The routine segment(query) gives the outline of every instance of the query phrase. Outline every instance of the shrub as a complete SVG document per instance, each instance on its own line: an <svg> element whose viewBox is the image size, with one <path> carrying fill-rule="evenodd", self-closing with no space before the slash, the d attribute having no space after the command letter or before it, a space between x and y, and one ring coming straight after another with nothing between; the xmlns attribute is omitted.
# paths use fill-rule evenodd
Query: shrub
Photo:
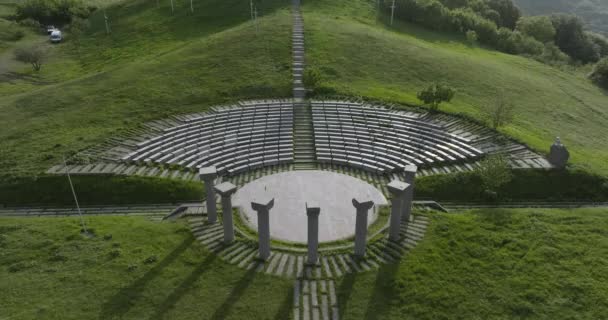
<svg viewBox="0 0 608 320"><path fill-rule="evenodd" d="M470 30L466 32L466 36L467 40L471 45L475 45L478 40L478 37L476 32L472 30Z"/></svg>
<svg viewBox="0 0 608 320"><path fill-rule="evenodd" d="M18 22L21 26L33 29L37 31L40 31L42 27L42 25L37 21L31 18L27 18L22 20L21 20Z"/></svg>
<svg viewBox="0 0 608 320"><path fill-rule="evenodd" d="M145 259L144 262L146 264L151 264L156 262L157 260L158 262L158 257L156 255L152 255L154 256L151 256Z"/></svg>
<svg viewBox="0 0 608 320"><path fill-rule="evenodd" d="M110 257L114 259L114 258L118 258L121 254L121 250L119 249L114 249L109 252Z"/></svg>
<svg viewBox="0 0 608 320"><path fill-rule="evenodd" d="M590 76L591 80L600 86L606 89L608 89L608 57L605 57L596 64Z"/></svg>
<svg viewBox="0 0 608 320"><path fill-rule="evenodd" d="M303 75L303 83L306 88L314 90L317 87L321 80L321 74L318 69L314 68L306 68Z"/></svg>
<svg viewBox="0 0 608 320"><path fill-rule="evenodd" d="M434 84L421 91L417 95L418 99L422 101L430 106L431 111L436 111L438 108L440 103L445 102L450 102L455 94L455 90L450 87L439 84Z"/></svg>
<svg viewBox="0 0 608 320"><path fill-rule="evenodd" d="M18 48L15 51L15 56L16 60L26 63L31 64L35 72L40 70L46 56L44 51L41 47L37 46L32 47L28 47Z"/></svg>
<svg viewBox="0 0 608 320"><path fill-rule="evenodd" d="M501 154L493 154L481 161L480 166L475 169L480 178L486 194L490 192L496 192L502 186L508 183L512 180L512 174L506 157Z"/></svg>

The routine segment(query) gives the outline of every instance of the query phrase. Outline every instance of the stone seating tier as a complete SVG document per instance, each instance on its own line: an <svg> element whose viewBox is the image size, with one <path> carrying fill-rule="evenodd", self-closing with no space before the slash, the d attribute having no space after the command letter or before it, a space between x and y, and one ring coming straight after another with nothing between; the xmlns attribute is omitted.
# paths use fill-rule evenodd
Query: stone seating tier
<svg viewBox="0 0 608 320"><path fill-rule="evenodd" d="M443 127L412 114L380 108L367 107L357 103L339 102L312 102L312 109L316 153L318 162L351 166L379 173L388 173L402 170L406 165L413 164L421 167L446 163L463 162L475 159L483 155L483 152L470 145L469 140L448 132Z"/></svg>

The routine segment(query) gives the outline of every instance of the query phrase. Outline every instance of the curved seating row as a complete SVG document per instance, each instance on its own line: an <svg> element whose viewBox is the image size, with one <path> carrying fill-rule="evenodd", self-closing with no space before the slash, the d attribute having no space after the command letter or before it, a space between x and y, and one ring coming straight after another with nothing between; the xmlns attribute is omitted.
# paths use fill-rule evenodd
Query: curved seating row
<svg viewBox="0 0 608 320"><path fill-rule="evenodd" d="M191 116L186 119L183 124L164 129L162 134L138 143L136 149L122 158L123 161L142 161L150 163L175 164L191 168L199 168L209 166L215 166L220 174L227 173L232 174L264 166L293 162L293 104L289 102L275 102L273 103L261 103L235 107L219 112Z"/></svg>
<svg viewBox="0 0 608 320"><path fill-rule="evenodd" d="M405 165L412 164L422 167L440 163L459 162L471 160L482 156L483 152L470 145L468 140L448 132L438 125L423 120L418 117L381 108L373 108L354 103L340 102L312 102L312 108L316 155L319 162L331 163L356 167L380 173L400 171Z"/></svg>

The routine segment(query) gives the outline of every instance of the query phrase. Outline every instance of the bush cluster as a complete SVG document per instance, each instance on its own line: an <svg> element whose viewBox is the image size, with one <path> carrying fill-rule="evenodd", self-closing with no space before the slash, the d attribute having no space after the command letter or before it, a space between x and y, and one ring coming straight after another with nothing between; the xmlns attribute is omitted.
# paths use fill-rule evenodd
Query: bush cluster
<svg viewBox="0 0 608 320"><path fill-rule="evenodd" d="M582 21L576 16L562 14L546 16L522 17L518 8L513 4L512 0L396 0L396 18L419 24L431 29L459 33L465 35L470 42L474 39L482 44L495 48L506 53L530 56L544 62L568 62L566 55L575 61L583 63L591 63L596 62L602 57L608 55L608 40L601 35L585 31ZM383 0L384 8L389 11L393 0Z"/></svg>
<svg viewBox="0 0 608 320"><path fill-rule="evenodd" d="M16 18L20 20L32 19L43 25L53 24L54 25L62 26L70 23L74 17L87 18L94 9L93 7L88 7L80 0L27 0L17 5Z"/></svg>

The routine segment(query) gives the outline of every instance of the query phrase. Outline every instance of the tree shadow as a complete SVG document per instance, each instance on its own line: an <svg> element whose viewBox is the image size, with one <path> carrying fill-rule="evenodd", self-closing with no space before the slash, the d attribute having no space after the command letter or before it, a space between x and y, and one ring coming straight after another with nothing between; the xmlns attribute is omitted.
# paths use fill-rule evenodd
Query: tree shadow
<svg viewBox="0 0 608 320"><path fill-rule="evenodd" d="M399 265L399 261L383 265L382 265L377 274L372 293L365 315L365 319L373 320L378 319L384 319L390 307L390 298L395 296L396 293L391 283L395 278Z"/></svg>
<svg viewBox="0 0 608 320"><path fill-rule="evenodd" d="M256 274L257 265L252 268L243 276L232 290L230 294L224 302L215 311L209 320L216 320L225 319L230 312L234 305L240 298L243 294L246 289L252 282ZM257 263L263 263L262 261Z"/></svg>
<svg viewBox="0 0 608 320"><path fill-rule="evenodd" d="M128 286L123 288L106 302L102 306L99 319L121 318L126 314L142 295L144 289L147 284L154 279L159 276L162 271L169 265L175 261L181 254L191 246L194 241L194 237L191 236L186 239L159 263L147 272L140 278Z"/></svg>
<svg viewBox="0 0 608 320"><path fill-rule="evenodd" d="M344 314L346 314L347 309L349 300L352 293L353 287L356 281L357 276L357 272L352 272L347 274L343 277L342 281L337 289L338 289L337 296L338 301L337 302L340 312L340 318L343 318Z"/></svg>
<svg viewBox="0 0 608 320"><path fill-rule="evenodd" d="M293 308L294 292L294 288L290 287L285 295L284 294L285 298L282 303L279 309L274 318L276 320L280 320L289 319ZM297 285L296 281L293 282Z"/></svg>
<svg viewBox="0 0 608 320"><path fill-rule="evenodd" d="M216 258L216 255L211 254L196 268L195 268L189 276L165 299L165 301L158 306L155 313L149 319L163 319L164 315L189 291L192 289L192 285L206 272L208 271L210 266Z"/></svg>

